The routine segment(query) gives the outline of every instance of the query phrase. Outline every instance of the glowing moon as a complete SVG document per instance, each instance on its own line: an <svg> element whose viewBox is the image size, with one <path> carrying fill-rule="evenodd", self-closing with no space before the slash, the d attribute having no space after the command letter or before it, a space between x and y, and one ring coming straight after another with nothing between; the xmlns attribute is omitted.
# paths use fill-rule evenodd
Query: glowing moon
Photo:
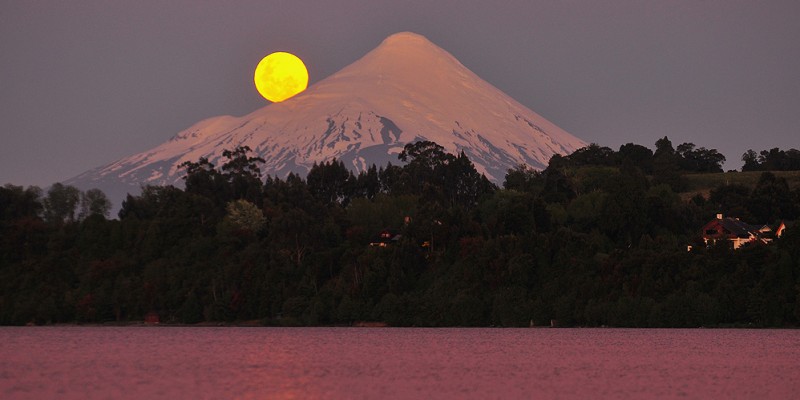
<svg viewBox="0 0 800 400"><path fill-rule="evenodd" d="M260 61L255 70L254 81L257 91L266 99L273 102L280 102L290 98L303 91L307 88L308 82L308 72L302 60L293 54L285 52L276 52L266 56Z"/></svg>

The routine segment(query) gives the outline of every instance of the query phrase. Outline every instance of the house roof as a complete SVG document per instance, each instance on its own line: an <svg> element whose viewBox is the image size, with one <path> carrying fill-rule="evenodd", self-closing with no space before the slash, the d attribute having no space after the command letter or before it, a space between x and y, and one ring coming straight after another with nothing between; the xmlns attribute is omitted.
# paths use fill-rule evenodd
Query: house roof
<svg viewBox="0 0 800 400"><path fill-rule="evenodd" d="M391 229L385 229L380 232L372 239L371 244L377 244L381 243L386 244L399 241L401 239L402 235L398 233L398 231Z"/></svg>
<svg viewBox="0 0 800 400"><path fill-rule="evenodd" d="M774 228L764 224L752 225L735 218L726 217L724 218L718 217L704 226L703 231L703 237L718 237L721 235L731 238L736 237L745 239L750 238L770 238L781 235L782 231L781 226ZM723 228L720 231L717 227ZM713 233L708 231L714 231Z"/></svg>
<svg viewBox="0 0 800 400"><path fill-rule="evenodd" d="M726 229L732 233L739 237L745 238L758 235L758 232L761 227L759 226L751 225L734 218L727 217L720 220L720 224Z"/></svg>

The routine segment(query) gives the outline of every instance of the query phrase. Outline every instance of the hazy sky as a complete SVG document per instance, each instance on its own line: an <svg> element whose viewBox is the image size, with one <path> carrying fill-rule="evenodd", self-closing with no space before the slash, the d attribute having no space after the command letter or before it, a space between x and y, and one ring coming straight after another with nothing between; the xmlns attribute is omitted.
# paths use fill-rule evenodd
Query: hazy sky
<svg viewBox="0 0 800 400"><path fill-rule="evenodd" d="M267 104L252 86L252 70L263 56L274 51L291 51L306 61L313 84L361 57L393 32L412 31L426 36L484 79L577 137L616 149L630 141L653 148L655 140L667 135L675 145L686 142L719 150L729 158L726 168L739 168L741 155L746 149L800 148L800 0L712 0L536 1L330 1L65 1L1 0L0 5L0 183L47 185L158 145L199 120L218 115L243 115Z"/></svg>

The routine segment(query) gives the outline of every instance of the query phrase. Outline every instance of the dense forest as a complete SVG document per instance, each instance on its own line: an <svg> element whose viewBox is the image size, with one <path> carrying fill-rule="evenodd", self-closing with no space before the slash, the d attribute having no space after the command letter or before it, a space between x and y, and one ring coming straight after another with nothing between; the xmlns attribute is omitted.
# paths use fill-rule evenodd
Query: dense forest
<svg viewBox="0 0 800 400"><path fill-rule="evenodd" d="M0 188L0 324L126 323L157 313L162 323L257 323L265 325L349 325L364 320L399 326L548 326L553 319L561 326L674 327L722 326L795 327L800 319L800 231L792 224L800 215L800 188L791 188L779 174L764 172L754 187L732 184L711 188L707 195L686 196L686 174L720 172L725 158L715 150L684 143L675 148L666 137L655 143L656 150L630 143L616 150L592 144L568 156L554 156L544 171L520 166L509 171L501 188L481 176L465 154L449 154L432 141L409 144L399 156L399 165L374 166L355 176L340 160L315 165L306 176L262 177L260 160L244 146L224 152L225 162L219 167L204 159L183 164L186 188L151 186L125 200L117 219L108 219L110 205L103 192L56 184L46 191L9 185ZM770 244L754 243L735 250L725 243L706 247L700 236L701 228L719 212L753 223L789 225L784 235ZM790 169L797 152L776 150L744 154L745 170Z"/></svg>

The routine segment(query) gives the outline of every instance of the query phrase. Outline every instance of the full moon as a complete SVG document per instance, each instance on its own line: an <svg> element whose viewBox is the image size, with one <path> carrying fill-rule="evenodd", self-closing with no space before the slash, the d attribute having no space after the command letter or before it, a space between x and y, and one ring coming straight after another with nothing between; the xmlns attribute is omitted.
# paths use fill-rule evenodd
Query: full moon
<svg viewBox="0 0 800 400"><path fill-rule="evenodd" d="M254 81L257 90L263 97L272 102L280 102L288 99L305 90L308 84L308 72L302 60L293 54L285 52L275 52L264 57L258 64L255 70Z"/></svg>

